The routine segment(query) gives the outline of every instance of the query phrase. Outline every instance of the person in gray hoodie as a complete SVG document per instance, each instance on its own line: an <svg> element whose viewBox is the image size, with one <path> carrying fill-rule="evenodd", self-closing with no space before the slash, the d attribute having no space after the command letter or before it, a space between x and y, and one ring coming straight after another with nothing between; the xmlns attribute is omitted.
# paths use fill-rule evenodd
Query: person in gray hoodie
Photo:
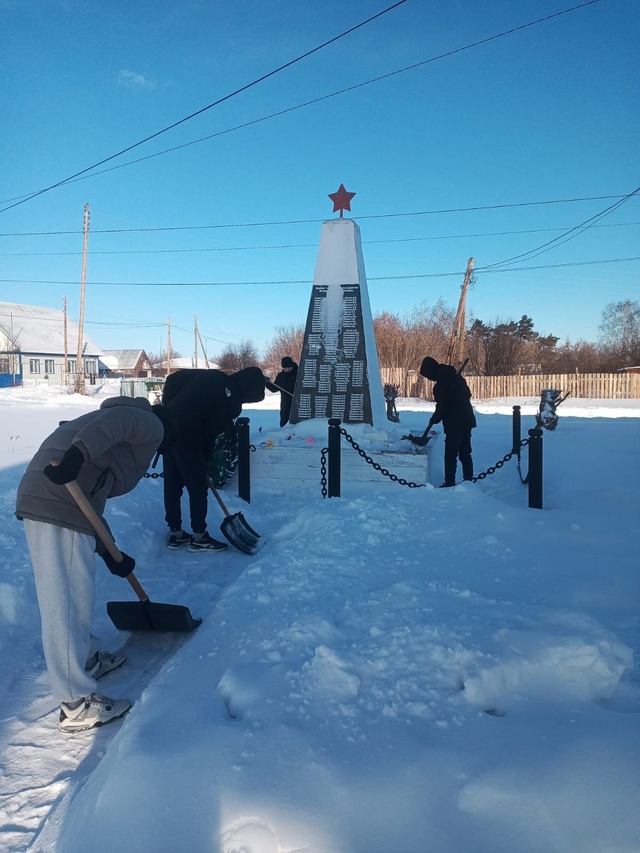
<svg viewBox="0 0 640 853"><path fill-rule="evenodd" d="M37 597L41 618L44 655L55 701L60 704L59 729L65 732L83 731L120 719L132 706L128 699L113 700L96 692L96 680L124 663L127 655L100 650L98 639L91 634L91 622L95 596L96 550L113 574L125 577L134 569L135 560L126 553L118 564L96 537L94 530L64 484L75 480L97 514L102 516L107 499L130 492L144 475L155 453L169 445L175 434L175 426L170 415L144 398L115 397L104 400L99 409L60 424L43 442L26 469L17 490L16 515L23 522L34 573Z"/></svg>

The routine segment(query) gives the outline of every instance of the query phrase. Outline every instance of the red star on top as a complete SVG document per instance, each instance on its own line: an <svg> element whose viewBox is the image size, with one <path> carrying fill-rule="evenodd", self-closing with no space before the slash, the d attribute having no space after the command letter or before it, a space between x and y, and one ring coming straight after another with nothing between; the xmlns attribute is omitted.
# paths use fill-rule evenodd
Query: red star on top
<svg viewBox="0 0 640 853"><path fill-rule="evenodd" d="M340 217L343 217L343 211L345 210L350 211L350 201L357 193L348 192L342 183L341 183L337 192L327 195L334 202L333 212L340 211Z"/></svg>

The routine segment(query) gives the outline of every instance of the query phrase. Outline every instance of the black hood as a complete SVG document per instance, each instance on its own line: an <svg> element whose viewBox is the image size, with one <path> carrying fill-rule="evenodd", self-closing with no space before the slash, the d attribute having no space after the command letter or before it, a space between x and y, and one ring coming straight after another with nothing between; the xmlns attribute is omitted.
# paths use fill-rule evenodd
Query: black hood
<svg viewBox="0 0 640 853"><path fill-rule="evenodd" d="M257 367L247 367L231 375L231 378L235 381L240 399L244 403L252 403L264 400L266 381L261 369Z"/></svg>
<svg viewBox="0 0 640 853"><path fill-rule="evenodd" d="M437 380L439 364L433 357L425 357L422 362L420 369L420 375L432 381Z"/></svg>

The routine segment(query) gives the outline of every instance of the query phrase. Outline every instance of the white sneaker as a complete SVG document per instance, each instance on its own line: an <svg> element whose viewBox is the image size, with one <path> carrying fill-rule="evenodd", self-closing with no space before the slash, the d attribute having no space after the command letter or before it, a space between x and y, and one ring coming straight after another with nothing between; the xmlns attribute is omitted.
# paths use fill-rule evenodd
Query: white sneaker
<svg viewBox="0 0 640 853"><path fill-rule="evenodd" d="M127 658L126 654L122 651L113 653L106 651L99 651L88 661L85 670L95 679L100 678L110 672L122 666Z"/></svg>
<svg viewBox="0 0 640 853"><path fill-rule="evenodd" d="M70 708L67 703L61 703L60 709L59 728L61 732L80 732L105 725L121 718L128 712L132 704L128 699L115 700L93 692L75 708Z"/></svg>

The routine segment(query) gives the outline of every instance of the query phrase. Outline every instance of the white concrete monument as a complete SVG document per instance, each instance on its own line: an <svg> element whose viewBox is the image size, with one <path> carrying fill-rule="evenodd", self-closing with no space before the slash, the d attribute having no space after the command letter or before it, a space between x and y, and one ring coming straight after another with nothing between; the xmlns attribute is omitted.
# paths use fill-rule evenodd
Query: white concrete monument
<svg viewBox="0 0 640 853"><path fill-rule="evenodd" d="M352 220L343 218L343 209L350 210L349 203L355 193L348 193L342 184L337 193L329 195L334 202L334 211L340 209L340 218L323 222L300 363L289 422L295 424L308 419L338 418L345 424L369 424L378 430L388 426L363 258L359 226Z"/></svg>

